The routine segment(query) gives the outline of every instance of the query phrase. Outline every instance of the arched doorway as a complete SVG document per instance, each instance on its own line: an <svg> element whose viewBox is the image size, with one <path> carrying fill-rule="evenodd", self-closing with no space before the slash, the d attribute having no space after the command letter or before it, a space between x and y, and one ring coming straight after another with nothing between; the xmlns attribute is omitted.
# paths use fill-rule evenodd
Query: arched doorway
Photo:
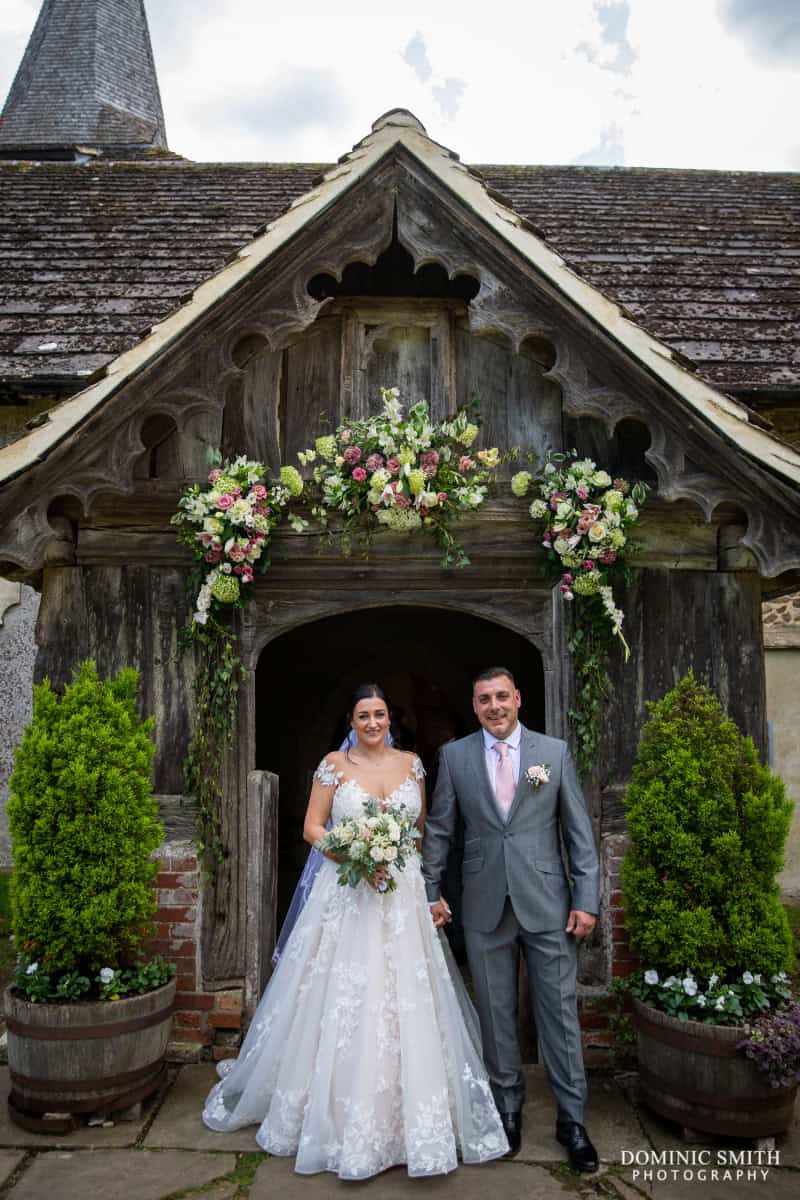
<svg viewBox="0 0 800 1200"><path fill-rule="evenodd" d="M471 678L489 665L505 665L513 671L523 698L522 721L531 728L545 728L545 698L542 660L536 648L519 634L493 622L457 611L417 606L399 605L364 609L317 620L283 634L265 645L256 670L256 768L276 773L280 781L277 919L279 928L309 849L302 840L302 823L314 769L325 753L338 747L345 734L349 696L358 682L380 682L392 704L399 736L405 748L416 750L429 769L440 744L478 728L471 709Z"/></svg>

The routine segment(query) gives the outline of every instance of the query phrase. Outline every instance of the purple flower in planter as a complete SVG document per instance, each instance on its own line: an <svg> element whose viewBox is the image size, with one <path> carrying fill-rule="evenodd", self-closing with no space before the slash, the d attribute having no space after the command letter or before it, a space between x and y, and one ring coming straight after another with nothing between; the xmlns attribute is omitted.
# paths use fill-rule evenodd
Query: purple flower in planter
<svg viewBox="0 0 800 1200"><path fill-rule="evenodd" d="M784 1008L773 1010L747 1026L748 1037L737 1044L737 1049L744 1052L767 1077L772 1087L789 1087L800 1081L800 1003L793 1002Z"/></svg>

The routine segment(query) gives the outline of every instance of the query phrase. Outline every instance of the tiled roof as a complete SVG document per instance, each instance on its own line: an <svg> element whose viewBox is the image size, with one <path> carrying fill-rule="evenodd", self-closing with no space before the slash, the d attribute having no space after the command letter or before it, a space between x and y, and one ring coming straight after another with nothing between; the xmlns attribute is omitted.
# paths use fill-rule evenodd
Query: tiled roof
<svg viewBox="0 0 800 1200"><path fill-rule="evenodd" d="M29 147L55 144L84 143L95 146L111 143L125 143L166 146L163 114L143 0L43 0L39 15L8 96L0 123L0 145L25 145Z"/></svg>
<svg viewBox="0 0 800 1200"><path fill-rule="evenodd" d="M0 163L0 378L47 386L57 380L78 382L128 348L178 305L263 225L309 188L322 167L308 164L201 164L164 160L138 163ZM585 279L622 305L648 331L695 362L701 377L724 390L800 389L800 175L612 168L479 167L487 185L503 194Z"/></svg>

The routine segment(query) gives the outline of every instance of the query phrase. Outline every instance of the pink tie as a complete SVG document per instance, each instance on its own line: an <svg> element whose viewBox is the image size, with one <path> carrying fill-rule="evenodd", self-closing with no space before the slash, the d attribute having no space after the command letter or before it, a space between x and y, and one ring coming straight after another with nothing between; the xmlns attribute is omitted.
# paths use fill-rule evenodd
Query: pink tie
<svg viewBox="0 0 800 1200"><path fill-rule="evenodd" d="M507 818L514 799L516 788L513 771L513 767L508 745L504 742L498 740L493 747L499 755L495 773L495 793L497 805L502 817Z"/></svg>

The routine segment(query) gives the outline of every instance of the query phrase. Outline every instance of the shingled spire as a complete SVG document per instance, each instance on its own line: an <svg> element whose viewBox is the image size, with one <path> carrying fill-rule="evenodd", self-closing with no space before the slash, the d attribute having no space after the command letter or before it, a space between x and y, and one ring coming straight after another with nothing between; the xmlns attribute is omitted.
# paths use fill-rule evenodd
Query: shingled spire
<svg viewBox="0 0 800 1200"><path fill-rule="evenodd" d="M55 151L79 145L97 148L167 147L164 120L143 0L43 0L39 16L0 117L0 152L17 151ZM37 157L63 156L43 153Z"/></svg>

